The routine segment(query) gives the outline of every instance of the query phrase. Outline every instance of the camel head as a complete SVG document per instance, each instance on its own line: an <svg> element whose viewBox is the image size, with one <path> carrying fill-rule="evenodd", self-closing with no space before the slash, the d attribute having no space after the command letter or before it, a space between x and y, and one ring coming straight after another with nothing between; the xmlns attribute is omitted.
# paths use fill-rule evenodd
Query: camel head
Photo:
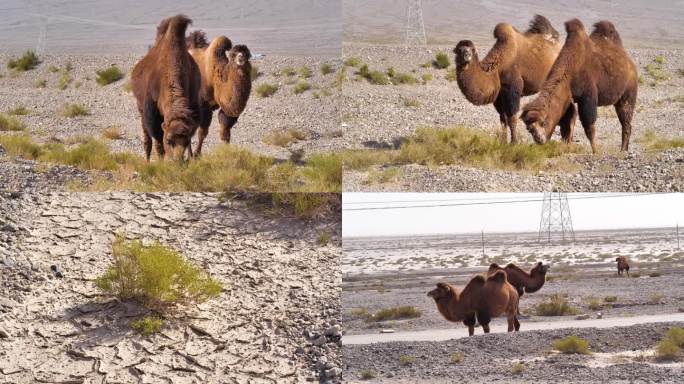
<svg viewBox="0 0 684 384"><path fill-rule="evenodd" d="M163 135L163 144L165 152L174 160L183 160L184 158L185 151L190 148L192 134L197 124L191 117L176 117L162 123Z"/></svg>
<svg viewBox="0 0 684 384"><path fill-rule="evenodd" d="M249 61L251 57L251 54L249 50L246 45L234 45L228 53L229 62L234 63L238 66L241 67L245 66Z"/></svg>
<svg viewBox="0 0 684 384"><path fill-rule="evenodd" d="M427 296L432 297L436 301L443 299L448 298L452 296L454 292L449 284L440 282L441 283L437 283L437 288L432 290L427 293Z"/></svg>
<svg viewBox="0 0 684 384"><path fill-rule="evenodd" d="M534 140L537 144L544 144L547 140L547 136L545 124L545 121L547 117L547 114L545 110L526 110L522 112L521 118L524 122L528 131L532 136Z"/></svg>
<svg viewBox="0 0 684 384"><path fill-rule="evenodd" d="M461 40L456 46L453 50L455 56L456 65L462 67L474 61L477 61L477 52L475 46L473 42L469 40Z"/></svg>
<svg viewBox="0 0 684 384"><path fill-rule="evenodd" d="M538 273L542 275L545 275L548 271L550 269L550 265L545 265L541 262L538 262L532 271Z"/></svg>

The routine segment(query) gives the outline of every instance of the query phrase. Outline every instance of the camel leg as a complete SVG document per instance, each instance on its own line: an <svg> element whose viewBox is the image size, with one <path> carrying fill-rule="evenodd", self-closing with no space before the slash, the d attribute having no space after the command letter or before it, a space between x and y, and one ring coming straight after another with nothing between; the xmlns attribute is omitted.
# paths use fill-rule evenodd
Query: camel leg
<svg viewBox="0 0 684 384"><path fill-rule="evenodd" d="M580 120L583 126L586 135L590 142L594 154L598 153L595 138L595 126L594 126L597 116L597 100L596 96L584 96L578 102L578 109Z"/></svg>
<svg viewBox="0 0 684 384"><path fill-rule="evenodd" d="M628 278L629 276L629 269L628 267L625 271L627 276Z"/></svg>
<svg viewBox="0 0 684 384"><path fill-rule="evenodd" d="M474 334L474 329L476 321L475 316L474 314L468 314L463 321L464 325L468 327L469 332L469 336L473 336Z"/></svg>
<svg viewBox="0 0 684 384"><path fill-rule="evenodd" d="M561 134L563 141L567 144L571 144L573 137L574 126L576 121L577 115L577 111L575 107L574 103L571 102L559 122L559 125L561 130Z"/></svg>
<svg viewBox="0 0 684 384"><path fill-rule="evenodd" d="M495 102L499 104L502 111L505 117L505 123L510 131L511 141L512 145L518 142L516 126L517 124L517 114L520 108L520 102L524 86L524 83L517 67L513 67L501 80L501 88Z"/></svg>
<svg viewBox="0 0 684 384"><path fill-rule="evenodd" d="M231 131L232 127L237 123L238 117L227 116L223 111L219 109L218 115L218 119L221 127L221 137L224 142L230 143L231 135Z"/></svg>
<svg viewBox="0 0 684 384"><path fill-rule="evenodd" d="M151 154L152 148L152 139L145 128L143 126L143 138L144 148L146 159L146 160L149 164L150 161Z"/></svg>
<svg viewBox="0 0 684 384"><path fill-rule="evenodd" d="M621 124L622 130L622 134L621 151L628 151L630 137L632 128L631 123L635 107L636 97L636 87L633 91L629 91L614 105L616 113Z"/></svg>
<svg viewBox="0 0 684 384"><path fill-rule="evenodd" d="M520 328L520 324L518 318L516 317L518 316L514 317L514 329L517 333L518 332Z"/></svg>
<svg viewBox="0 0 684 384"><path fill-rule="evenodd" d="M149 163L150 159L152 139L154 139L159 157L163 158L164 154L163 145L162 146L163 134L162 125L163 119L155 103L151 100L145 102L142 112L142 121L144 136L144 142L146 158Z"/></svg>
<svg viewBox="0 0 684 384"><path fill-rule="evenodd" d="M485 334L490 332L489 324L491 320L491 316L488 310L482 310L477 312L477 319L478 321L481 325Z"/></svg>
<svg viewBox="0 0 684 384"><path fill-rule="evenodd" d="M198 141L195 153L198 158L201 154L203 143L209 131L209 127L211 123L213 111L207 107L201 107L200 116L200 122L198 132Z"/></svg>

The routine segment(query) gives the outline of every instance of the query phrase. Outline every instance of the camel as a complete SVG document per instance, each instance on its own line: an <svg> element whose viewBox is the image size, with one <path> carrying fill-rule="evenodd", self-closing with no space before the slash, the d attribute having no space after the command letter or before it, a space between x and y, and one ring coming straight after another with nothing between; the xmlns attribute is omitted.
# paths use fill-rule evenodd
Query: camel
<svg viewBox="0 0 684 384"><path fill-rule="evenodd" d="M593 153L597 153L594 125L597 117L597 106L614 105L622 130L621 151L627 151L631 134L631 123L635 107L638 85L638 76L636 66L623 47L620 37L613 24L607 21L600 21L595 24L592 33L588 36L580 20L572 19L565 23L567 34L566 41L537 98L524 106L521 118L525 123L535 142L542 144L550 140L557 122L564 120L576 102L581 123L590 142ZM564 141L569 142L572 138L572 129L562 130L561 134Z"/></svg>
<svg viewBox="0 0 684 384"><path fill-rule="evenodd" d="M517 129L517 113L520 107L520 97L537 93L541 88L561 48L558 33L544 16L535 15L526 32L522 33L509 24L503 22L495 26L494 33L496 42L484 59L479 61L476 48L471 40L461 40L454 49L458 86L468 101L479 106L493 103L496 110L499 114L503 137L507 137L507 129L510 130L511 143L518 143ZM573 126L574 119L561 122L565 126Z"/></svg>
<svg viewBox="0 0 684 384"><path fill-rule="evenodd" d="M508 282L515 287L519 297L522 297L525 292L529 293L533 293L541 289L545 282L545 276L549 269L549 265L545 265L541 262L538 262L530 271L529 273L523 270L511 262L504 269L495 263L491 264L487 274L490 275L499 270L506 272L507 276Z"/></svg>
<svg viewBox="0 0 684 384"><path fill-rule="evenodd" d="M519 331L520 324L517 318L518 310L518 295L516 290L507 280L505 271L498 271L487 277L480 275L474 276L461 292L455 287L447 283L441 282L437 284L437 288L430 291L427 295L435 300L438 310L446 320L454 322L461 322L468 327L469 335L473 337L476 320L481 324L485 334L490 332L489 324L492 317L498 317L505 313L508 321L508 332Z"/></svg>
<svg viewBox="0 0 684 384"><path fill-rule="evenodd" d="M624 256L620 256L616 258L617 266L617 271L618 269L617 275L619 276L623 275L622 274L624 270L629 278L629 271L630 267L627 258Z"/></svg>
<svg viewBox="0 0 684 384"><path fill-rule="evenodd" d="M224 142L230 142L232 128L245 108L251 92L251 53L245 45L238 45L232 46L231 40L224 36L217 36L211 43L207 42L205 34L201 31L195 31L186 38L186 44L190 54L199 66L202 78L201 104L205 117L200 123L196 153L201 154L202 145L208 133L213 111L219 109L218 118L221 129L221 137Z"/></svg>
<svg viewBox="0 0 684 384"><path fill-rule="evenodd" d="M183 159L186 149L192 158L191 140L197 129L201 116L199 105L199 94L201 83L199 68L185 49L185 32L191 21L187 16L179 15L162 20L158 28L155 44L135 66L132 72L131 81L133 93L136 98L138 109L142 117L143 139L146 158L149 163L154 138L157 153L161 160L168 151L174 159Z"/></svg>

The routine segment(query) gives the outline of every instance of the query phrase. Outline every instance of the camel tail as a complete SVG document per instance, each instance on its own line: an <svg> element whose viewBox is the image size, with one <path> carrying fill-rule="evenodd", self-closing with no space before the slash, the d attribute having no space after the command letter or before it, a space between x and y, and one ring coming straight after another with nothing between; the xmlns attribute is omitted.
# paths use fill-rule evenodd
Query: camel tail
<svg viewBox="0 0 684 384"><path fill-rule="evenodd" d="M549 20L545 17L537 14L530 22L527 32L536 34L549 35L553 40L558 41L559 39L559 32L555 29L553 27Z"/></svg>
<svg viewBox="0 0 684 384"><path fill-rule="evenodd" d="M487 278L487 281L490 281L500 283L505 283L507 280L506 273L502 270L498 271Z"/></svg>
<svg viewBox="0 0 684 384"><path fill-rule="evenodd" d="M202 31L199 30L191 32L186 39L186 43L187 49L205 48L209 46L209 44L206 38L206 33Z"/></svg>

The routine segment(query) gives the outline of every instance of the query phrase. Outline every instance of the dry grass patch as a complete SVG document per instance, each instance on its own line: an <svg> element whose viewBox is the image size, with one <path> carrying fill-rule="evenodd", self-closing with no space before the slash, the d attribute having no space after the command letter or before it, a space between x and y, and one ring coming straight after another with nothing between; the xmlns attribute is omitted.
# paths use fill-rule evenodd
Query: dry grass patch
<svg viewBox="0 0 684 384"><path fill-rule="evenodd" d="M372 369L364 369L359 372L359 375L360 379L365 380L370 380L377 377L377 372Z"/></svg>
<svg viewBox="0 0 684 384"><path fill-rule="evenodd" d="M306 134L300 130L294 129L289 129L282 132L275 132L271 134L264 137L261 141L266 144L283 147L287 147L294 142L297 142L306 139Z"/></svg>
<svg viewBox="0 0 684 384"><path fill-rule="evenodd" d="M0 131L24 131L26 128L26 124L14 116L8 114L0 113Z"/></svg>
<svg viewBox="0 0 684 384"><path fill-rule="evenodd" d="M343 63L345 66L354 67L360 68L363 64L363 61L358 57L350 57L346 59L345 60Z"/></svg>
<svg viewBox="0 0 684 384"><path fill-rule="evenodd" d="M519 374L523 373L525 368L524 364L520 362L515 362L511 367L511 373L516 374L516 375Z"/></svg>
<svg viewBox="0 0 684 384"><path fill-rule="evenodd" d="M391 77L391 83L395 85L403 84L408 85L412 85L418 83L418 79L414 76L408 73L396 73L395 75Z"/></svg>
<svg viewBox="0 0 684 384"><path fill-rule="evenodd" d="M105 86L120 80L124 77L124 73L116 66L114 65L104 70L100 70L96 71L96 81L98 85Z"/></svg>
<svg viewBox="0 0 684 384"><path fill-rule="evenodd" d="M684 328L674 327L669 329L661 341L656 345L656 359L663 361L671 361L678 360L680 356L681 348L684 347Z"/></svg>
<svg viewBox="0 0 684 384"><path fill-rule="evenodd" d="M554 316L575 315L578 311L568 303L567 299L562 296L563 295L555 294L550 296L548 300L537 304L535 309L538 316Z"/></svg>
<svg viewBox="0 0 684 384"><path fill-rule="evenodd" d="M380 322L390 320L396 320L416 318L422 316L422 312L416 308L412 306L400 306L397 307L382 309L371 315L366 318L366 322Z"/></svg>
<svg viewBox="0 0 684 384"><path fill-rule="evenodd" d="M65 117L70 118L81 116L85 116L90 115L89 110L84 106L79 104L71 103L70 104L66 104L62 107L60 111L61 115Z"/></svg>
<svg viewBox="0 0 684 384"><path fill-rule="evenodd" d="M608 303L612 303L617 301L617 296L606 296L604 299L605 302Z"/></svg>
<svg viewBox="0 0 684 384"><path fill-rule="evenodd" d="M437 52L434 60L432 64L435 68L440 69L444 69L450 66L450 61L449 57L446 53L442 52Z"/></svg>
<svg viewBox="0 0 684 384"><path fill-rule="evenodd" d="M7 114L10 115L17 116L24 115L28 115L30 112L30 110L23 106L18 106L14 108L7 111Z"/></svg>
<svg viewBox="0 0 684 384"><path fill-rule="evenodd" d="M255 92L262 98L269 97L276 93L279 88L277 85L268 83L263 83L261 84L255 88Z"/></svg>
<svg viewBox="0 0 684 384"><path fill-rule="evenodd" d="M47 84L47 80L43 79L39 79L34 82L34 87L39 88L46 88Z"/></svg>
<svg viewBox="0 0 684 384"><path fill-rule="evenodd" d="M366 64L363 64L356 73L360 77L366 79L370 83L376 85L387 85L391 83L390 78L384 73L380 71L375 70L371 71Z"/></svg>
<svg viewBox="0 0 684 384"><path fill-rule="evenodd" d="M416 99L406 99L406 98L402 100L402 103L404 107L416 108L420 106L420 102Z"/></svg>
<svg viewBox="0 0 684 384"><path fill-rule="evenodd" d="M35 52L31 50L28 50L20 57L16 59L10 59L7 64L8 68L18 72L22 72L30 70L35 68L40 62L39 58Z"/></svg>
<svg viewBox="0 0 684 384"><path fill-rule="evenodd" d="M377 171L371 170L365 183L370 185L375 184L382 184L390 182L396 181L400 174L400 170L397 168L391 167L393 168L387 168L381 171Z"/></svg>
<svg viewBox="0 0 684 384"><path fill-rule="evenodd" d="M402 355L399 357L399 361L400 365L405 366L411 365L416 362L416 358L415 356L407 355Z"/></svg>
<svg viewBox="0 0 684 384"><path fill-rule="evenodd" d="M330 64L326 63L322 63L320 67L320 71L322 75L327 75L334 72L334 71L333 67Z"/></svg>
<svg viewBox="0 0 684 384"><path fill-rule="evenodd" d="M301 66L298 70L299 76L300 78L305 79L312 77L312 71L306 66Z"/></svg>
<svg viewBox="0 0 684 384"><path fill-rule="evenodd" d="M578 337L573 335L557 340L553 344L553 348L565 354L589 354L589 342Z"/></svg>
<svg viewBox="0 0 684 384"><path fill-rule="evenodd" d="M162 329L163 325L163 321L161 317L155 316L145 316L144 318L135 320L131 322L130 327L145 336L148 336L157 333Z"/></svg>
<svg viewBox="0 0 684 384"><path fill-rule="evenodd" d="M654 130L646 131L642 137L637 141L642 144L647 151L654 152L658 152L670 149L684 147L684 138L663 138L659 137Z"/></svg>
<svg viewBox="0 0 684 384"><path fill-rule="evenodd" d="M307 82L303 80L301 80L295 85L294 89L294 93L296 94L300 94L306 91L311 89L311 85Z"/></svg>
<svg viewBox="0 0 684 384"><path fill-rule="evenodd" d="M457 364L462 362L464 358L464 354L462 352L458 351L454 352L453 352L450 357L450 363L453 364Z"/></svg>
<svg viewBox="0 0 684 384"><path fill-rule="evenodd" d="M123 134L118 126L110 126L103 131L102 134L103 137L110 140L120 140L124 139L124 135Z"/></svg>

